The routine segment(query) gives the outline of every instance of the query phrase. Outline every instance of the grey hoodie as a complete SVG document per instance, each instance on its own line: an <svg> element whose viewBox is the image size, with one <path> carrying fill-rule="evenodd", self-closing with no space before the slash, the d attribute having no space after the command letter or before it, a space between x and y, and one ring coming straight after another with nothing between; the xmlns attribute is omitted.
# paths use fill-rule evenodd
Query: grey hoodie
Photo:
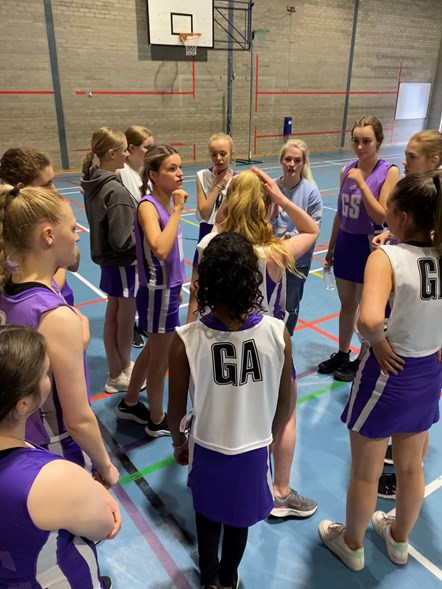
<svg viewBox="0 0 442 589"><path fill-rule="evenodd" d="M129 192L122 184L119 178L114 173L92 166L89 171L81 180L81 186L84 191L84 201L90 229L90 243L92 260L101 266L127 266L132 265L136 258L134 226L134 219L136 211L136 204Z"/></svg>

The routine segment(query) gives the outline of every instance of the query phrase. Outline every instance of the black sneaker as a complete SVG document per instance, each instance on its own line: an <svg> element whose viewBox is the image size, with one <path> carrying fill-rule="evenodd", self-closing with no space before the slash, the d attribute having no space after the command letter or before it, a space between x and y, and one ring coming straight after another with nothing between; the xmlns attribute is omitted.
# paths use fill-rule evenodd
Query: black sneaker
<svg viewBox="0 0 442 589"><path fill-rule="evenodd" d="M111 589L112 587L112 581L110 577L106 576L102 576L101 579L101 580L104 585L106 589Z"/></svg>
<svg viewBox="0 0 442 589"><path fill-rule="evenodd" d="M354 380L360 364L360 359L355 359L355 360L348 362L346 366L344 366L337 370L333 374L333 378L338 381L345 382L350 382Z"/></svg>
<svg viewBox="0 0 442 589"><path fill-rule="evenodd" d="M393 465L392 445L390 443L387 448L384 460L384 463L389 465Z"/></svg>
<svg viewBox="0 0 442 589"><path fill-rule="evenodd" d="M168 427L167 418L166 412L162 421L156 425L150 418L150 416L144 431L150 436L155 438L165 436L170 436L170 432Z"/></svg>
<svg viewBox="0 0 442 589"><path fill-rule="evenodd" d="M394 473L389 474L383 473L379 479L378 486L378 497L385 499L391 500L395 500L396 496L396 474Z"/></svg>
<svg viewBox="0 0 442 589"><path fill-rule="evenodd" d="M132 347L137 348L143 348L144 346L144 341L142 336L136 325L134 325Z"/></svg>
<svg viewBox="0 0 442 589"><path fill-rule="evenodd" d="M318 366L318 373L323 374L329 374L333 373L337 370L346 366L349 362L349 352L345 353L341 351L336 352L338 353L333 353L328 360L321 362Z"/></svg>
<svg viewBox="0 0 442 589"><path fill-rule="evenodd" d="M150 418L150 411L143 403L139 402L133 406L128 406L123 399L119 403L115 408L115 413L118 418L125 420L131 420L144 425L148 423Z"/></svg>

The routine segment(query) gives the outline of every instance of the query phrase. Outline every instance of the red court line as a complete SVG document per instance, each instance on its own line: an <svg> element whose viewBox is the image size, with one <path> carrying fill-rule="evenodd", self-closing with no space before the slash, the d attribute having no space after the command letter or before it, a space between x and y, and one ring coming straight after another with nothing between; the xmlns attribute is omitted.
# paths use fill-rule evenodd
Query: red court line
<svg viewBox="0 0 442 589"><path fill-rule="evenodd" d="M77 202L76 201L69 198L64 195L62 195L66 201L70 202L69 203L74 205L84 210L85 210L85 206Z"/></svg>
<svg viewBox="0 0 442 589"><path fill-rule="evenodd" d="M313 330L327 338L337 343L339 343L339 341L338 337L334 336L312 324L308 324L304 327L306 327ZM356 353L359 353L359 349L355 347L350 345L350 350L351 350ZM300 321L299 318L298 321ZM301 327L303 327L302 324Z"/></svg>
<svg viewBox="0 0 442 589"><path fill-rule="evenodd" d="M92 403L104 398L108 398L110 395L104 392L95 395L91 397L91 403Z"/></svg>
<svg viewBox="0 0 442 589"><path fill-rule="evenodd" d="M55 93L52 91L46 90L42 91L32 90L0 90L0 95L52 95Z"/></svg>
<svg viewBox="0 0 442 589"><path fill-rule="evenodd" d="M192 90L190 91L99 91L91 90L92 97L94 95L122 95L126 96L137 95L182 95L192 95L194 94ZM89 93L85 91L75 91L75 95L86 95Z"/></svg>
<svg viewBox="0 0 442 589"><path fill-rule="evenodd" d="M107 296L106 298L102 298L94 300L84 302L80 303L77 303L74 305L76 308L86 306L97 303L103 302L107 302Z"/></svg>

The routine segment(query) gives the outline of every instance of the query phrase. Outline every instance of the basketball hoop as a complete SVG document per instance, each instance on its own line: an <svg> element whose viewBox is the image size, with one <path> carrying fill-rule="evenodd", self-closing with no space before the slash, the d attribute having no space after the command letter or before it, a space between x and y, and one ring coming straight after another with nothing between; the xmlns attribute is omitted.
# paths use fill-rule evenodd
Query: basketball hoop
<svg viewBox="0 0 442 589"><path fill-rule="evenodd" d="M179 33L180 42L181 41L185 47L185 51L187 56L195 56L197 53L197 48L199 40L201 33Z"/></svg>

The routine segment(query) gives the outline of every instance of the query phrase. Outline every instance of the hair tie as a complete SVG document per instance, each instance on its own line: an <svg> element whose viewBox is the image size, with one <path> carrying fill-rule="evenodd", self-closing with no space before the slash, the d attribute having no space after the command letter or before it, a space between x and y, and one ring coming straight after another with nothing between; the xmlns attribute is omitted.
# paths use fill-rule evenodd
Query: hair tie
<svg viewBox="0 0 442 589"><path fill-rule="evenodd" d="M12 188L8 194L8 195L11 200L18 196L19 192L20 194L20 189L18 186L14 186L16 187Z"/></svg>

